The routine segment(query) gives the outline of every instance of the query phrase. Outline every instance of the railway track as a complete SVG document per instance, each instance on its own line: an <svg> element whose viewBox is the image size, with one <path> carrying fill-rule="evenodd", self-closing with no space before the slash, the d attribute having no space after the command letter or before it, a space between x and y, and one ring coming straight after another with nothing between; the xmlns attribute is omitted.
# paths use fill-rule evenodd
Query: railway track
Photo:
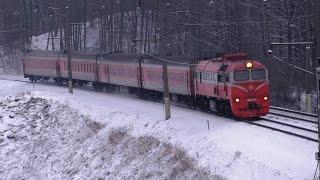
<svg viewBox="0 0 320 180"><path fill-rule="evenodd" d="M297 137L311 141L316 142L318 142L317 135L318 137L318 130L317 132L316 128L308 128L302 127L298 125L294 125L291 123L285 123L270 119L264 118L259 118L258 121L242 121L244 122L253 125L268 129L270 129L279 132Z"/></svg>
<svg viewBox="0 0 320 180"><path fill-rule="evenodd" d="M268 129L290 135L311 141L318 142L317 135L318 133L316 115L282 108L272 106L270 111L270 115L253 120L244 120L234 119L248 124L249 124ZM18 78L0 77L0 80L14 81L18 82L33 83L26 79ZM174 102L174 106L195 110L185 105L181 105ZM88 88L81 88L90 91L95 91L94 89L86 87ZM45 83L45 85L56 85L52 82L48 82L50 83Z"/></svg>
<svg viewBox="0 0 320 180"><path fill-rule="evenodd" d="M316 114L312 114L298 111L294 111L294 110L287 109L271 106L269 114L277 116L281 116L281 117L293 119L295 120L308 122L316 124L318 123L317 120L317 116Z"/></svg>
<svg viewBox="0 0 320 180"><path fill-rule="evenodd" d="M317 115L303 112L286 109L277 107L271 106L269 115L260 118L256 121L247 122L247 123L261 127L284 133L301 138L315 142L318 142L318 138Z"/></svg>

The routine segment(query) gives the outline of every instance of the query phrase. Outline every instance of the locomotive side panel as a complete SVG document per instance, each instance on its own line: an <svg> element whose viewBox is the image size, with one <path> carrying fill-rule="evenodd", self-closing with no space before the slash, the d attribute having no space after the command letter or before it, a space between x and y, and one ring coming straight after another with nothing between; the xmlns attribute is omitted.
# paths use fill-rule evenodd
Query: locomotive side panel
<svg viewBox="0 0 320 180"><path fill-rule="evenodd" d="M215 97L221 99L227 99L228 97L228 92L230 84L227 77L228 75L223 71L224 72L219 71L220 67L222 66L222 62L204 61L200 62L196 68L196 78L195 76L196 94L198 95L211 97Z"/></svg>

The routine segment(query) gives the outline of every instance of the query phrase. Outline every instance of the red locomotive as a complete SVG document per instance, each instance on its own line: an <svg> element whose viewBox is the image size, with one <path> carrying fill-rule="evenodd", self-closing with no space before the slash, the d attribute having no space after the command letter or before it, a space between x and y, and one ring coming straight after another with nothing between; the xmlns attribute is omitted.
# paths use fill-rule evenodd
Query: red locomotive
<svg viewBox="0 0 320 180"><path fill-rule="evenodd" d="M226 54L217 58L206 60L194 60L183 57L170 57L166 63L168 67L168 71L169 87L172 99L176 101L183 101L194 107L198 107L204 110L212 110L221 113L233 115L240 118L252 118L266 115L269 111L270 104L269 97L269 89L268 72L265 66L256 60L250 60L245 53L240 53L236 54ZM104 88L113 89L120 87L129 91L137 92L140 96L161 99L163 90L162 69L163 60L155 56L141 55L110 54L102 56L98 54L73 54L72 64L73 78L74 83L82 86L91 83L96 90L100 91ZM63 82L67 82L67 56L62 52L38 51L30 51L23 59L23 64L24 76L28 78L32 81L54 79L60 86Z"/></svg>

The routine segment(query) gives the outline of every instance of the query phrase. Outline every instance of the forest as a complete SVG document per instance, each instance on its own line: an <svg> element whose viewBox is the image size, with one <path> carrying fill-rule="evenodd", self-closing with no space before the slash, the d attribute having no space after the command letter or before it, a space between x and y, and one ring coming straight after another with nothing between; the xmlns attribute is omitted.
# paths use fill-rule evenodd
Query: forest
<svg viewBox="0 0 320 180"><path fill-rule="evenodd" d="M32 38L43 34L47 36L46 49L65 50L65 32L69 28L73 51L89 52L119 52L131 54L143 54L148 53L158 55L163 57L176 56L199 59L214 57L222 53L237 52L247 52L252 59L256 59L267 65L269 72L273 105L299 109L304 109L303 102L306 94L316 95L315 77L313 74L318 64L316 60L320 55L320 0L182 0L0 0L0 67L6 72L10 70L21 73L21 57L26 51L31 49ZM268 55L268 51L273 52L273 56ZM90 43L94 39L96 43Z"/></svg>

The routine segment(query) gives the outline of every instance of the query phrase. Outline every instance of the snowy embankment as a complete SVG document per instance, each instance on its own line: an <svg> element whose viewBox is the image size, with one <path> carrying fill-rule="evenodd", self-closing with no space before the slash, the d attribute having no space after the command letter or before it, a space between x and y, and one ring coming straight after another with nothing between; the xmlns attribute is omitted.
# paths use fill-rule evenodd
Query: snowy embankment
<svg viewBox="0 0 320 180"><path fill-rule="evenodd" d="M86 178L92 179L103 178L116 179L120 178L127 179L254 179L312 179L316 165L314 154L317 148L316 143L310 142L290 136L238 122L221 117L176 107L172 108L172 118L168 121L163 121L163 109L161 104L145 101L126 95L99 93L76 89L73 95L68 94L66 88L35 84L4 81L0 81L0 94L2 98L0 106L1 117L0 122L0 175L6 179L34 178L38 179L57 178L55 179ZM211 123L208 131L207 121ZM10 94L12 98L5 98Z"/></svg>

